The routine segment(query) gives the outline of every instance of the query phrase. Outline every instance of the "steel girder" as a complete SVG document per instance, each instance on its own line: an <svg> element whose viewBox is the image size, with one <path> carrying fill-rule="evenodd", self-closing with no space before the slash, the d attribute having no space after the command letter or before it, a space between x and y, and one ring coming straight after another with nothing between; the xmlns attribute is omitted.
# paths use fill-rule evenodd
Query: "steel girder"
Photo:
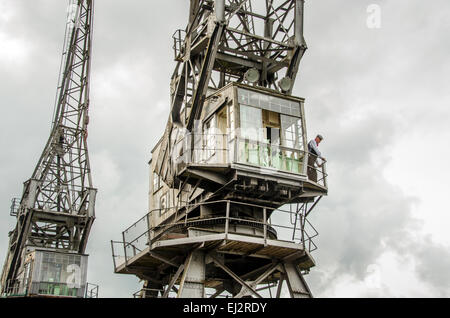
<svg viewBox="0 0 450 318"><path fill-rule="evenodd" d="M287 289L285 294L292 298L312 298L313 296L303 277L303 275L295 264L286 260L279 260L262 266L244 274L238 274L225 264L220 255L214 251L208 252L193 249L188 255L181 264L176 266L177 269L168 282L159 281L149 278L143 290L144 293L143 297L154 298L168 298L171 292L175 292L177 298L216 298L227 292L234 298L252 297L253 298L279 298L283 297L282 291L285 281ZM205 282L219 279L222 283L208 289ZM277 292L273 294L270 290L270 296L262 294L261 291L275 288ZM214 272L219 273L220 279L214 276ZM207 294L213 290L213 294ZM211 265L216 269L212 270ZM178 288L174 285L178 283Z"/></svg>

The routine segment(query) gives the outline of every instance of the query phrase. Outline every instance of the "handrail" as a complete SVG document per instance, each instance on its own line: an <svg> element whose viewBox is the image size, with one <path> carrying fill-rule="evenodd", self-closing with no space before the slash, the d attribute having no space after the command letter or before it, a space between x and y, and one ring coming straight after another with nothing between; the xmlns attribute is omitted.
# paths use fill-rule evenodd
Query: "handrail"
<svg viewBox="0 0 450 318"><path fill-rule="evenodd" d="M85 298L98 298L99 292L99 285L90 283L89 283L86 284L85 294Z"/></svg>
<svg viewBox="0 0 450 318"><path fill-rule="evenodd" d="M175 143L175 147L177 155L174 161L176 172L180 173L185 164L221 164L228 165L232 163L240 163L258 167L262 169L275 169L286 172L307 176L309 180L323 187L327 188L327 183L326 162L316 168L315 161L311 166L310 159L311 153L302 149L289 147L279 144L273 144L263 141L240 137L235 137L231 139L229 134L207 133L189 133Z"/></svg>
<svg viewBox="0 0 450 318"><path fill-rule="evenodd" d="M151 212L162 210L156 209L150 212L123 232L123 241L111 241L112 253L115 270L120 265L127 265L129 260L133 257L144 251L147 247L151 245L152 241L160 239L159 236L152 239L152 233L160 230L164 231L177 226L187 226L194 224L219 221L225 223L224 232L226 236L230 230L228 225L232 222L242 222L243 225L251 225L261 227L261 236L267 241L269 232L276 235L287 235L283 232L278 233L275 229L281 229L281 231L293 231L294 234L292 238L287 240L293 241L298 244L302 244L304 249L310 252L314 251L317 247L313 239L318 236L318 232L310 222L306 219L304 214L301 216L302 222L299 230L296 225L289 224L289 219L283 221L283 216L288 214L291 216L299 211L286 210L281 208L277 209L256 204L238 202L227 200L219 200L188 205L192 207L198 207L204 205L223 203L230 205L248 206L261 208L267 211L275 211L280 213L270 215L269 218L262 220L247 218L241 218L228 215L213 217L179 221L151 227L148 218ZM142 222L145 219L145 230L133 237L127 237L126 232L135 227L138 222ZM122 255L116 255L115 245L121 245ZM295 231L301 231L301 237L295 237ZM274 220L274 218L281 217L281 220ZM124 262L117 263L118 258Z"/></svg>
<svg viewBox="0 0 450 318"><path fill-rule="evenodd" d="M174 42L173 47L175 58L176 59L180 58L179 57L179 54L182 53L183 46L184 42L185 34L186 36L186 31L181 29L179 29L175 31L172 37ZM184 33L184 37L183 35Z"/></svg>
<svg viewBox="0 0 450 318"><path fill-rule="evenodd" d="M18 198L14 198L11 200L10 215L11 216L17 216L19 211L20 205L20 199Z"/></svg>
<svg viewBox="0 0 450 318"><path fill-rule="evenodd" d="M229 202L232 204L240 205L244 206L253 207L264 209L265 208L269 210L275 211L292 215L294 213L291 211L285 210L281 208L274 208L266 206L255 204L243 202L238 202L230 200L214 200L216 201L201 202L203 203L187 204L183 206L183 207L188 209L206 205L210 205L220 203L225 203ZM136 222L134 223L125 230L122 232L126 232L137 225L139 222L149 217L154 213L156 212L160 212L162 210L170 210L176 208L176 206L172 206L174 207L169 207L161 209L162 208L154 209L152 210L145 215Z"/></svg>

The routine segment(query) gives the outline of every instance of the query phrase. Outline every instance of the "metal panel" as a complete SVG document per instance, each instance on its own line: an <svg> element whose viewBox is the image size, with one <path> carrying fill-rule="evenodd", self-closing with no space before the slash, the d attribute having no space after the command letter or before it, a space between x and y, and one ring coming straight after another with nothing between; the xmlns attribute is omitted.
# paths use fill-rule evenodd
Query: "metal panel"
<svg viewBox="0 0 450 318"><path fill-rule="evenodd" d="M186 262L185 269L181 280L180 287L178 294L178 298L204 298L205 267L205 253L200 251L196 251L191 253Z"/></svg>
<svg viewBox="0 0 450 318"><path fill-rule="evenodd" d="M31 279L31 287L29 291L29 295L51 296L68 297L84 297L87 280L87 274L88 256L84 255L59 253L47 251L35 251L34 256L33 273Z"/></svg>

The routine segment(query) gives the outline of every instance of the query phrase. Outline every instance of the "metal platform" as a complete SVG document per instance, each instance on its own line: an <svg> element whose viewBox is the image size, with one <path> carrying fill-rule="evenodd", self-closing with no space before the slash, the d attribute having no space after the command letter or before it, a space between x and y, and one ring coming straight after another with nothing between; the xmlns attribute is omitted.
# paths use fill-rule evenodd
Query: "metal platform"
<svg viewBox="0 0 450 318"><path fill-rule="evenodd" d="M239 255L253 258L295 262L300 270L308 270L315 265L314 260L309 252L304 250L303 246L291 242L274 240L241 235L220 233L220 234L213 233L205 234L205 229L189 229L191 233L201 234L200 235L191 237L157 241L122 264L116 264L115 273L126 274L134 274L138 276L144 272L151 270L155 270L163 264L175 265L171 260L186 254L195 249L206 251L214 250L218 253Z"/></svg>

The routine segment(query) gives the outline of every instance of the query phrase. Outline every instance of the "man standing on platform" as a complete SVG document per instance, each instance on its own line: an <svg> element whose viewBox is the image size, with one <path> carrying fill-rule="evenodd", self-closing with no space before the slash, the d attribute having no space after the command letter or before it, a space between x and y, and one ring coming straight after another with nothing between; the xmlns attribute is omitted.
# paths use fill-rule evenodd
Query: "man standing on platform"
<svg viewBox="0 0 450 318"><path fill-rule="evenodd" d="M318 167L322 167L323 163L327 161L326 160L322 155L318 148L318 147L320 143L323 139L323 138L320 134L318 135L317 135L315 139L311 140L308 144L308 149L309 153L308 160L308 177L311 181L316 182L317 182L317 171L315 165L316 162L319 157L324 162Z"/></svg>

